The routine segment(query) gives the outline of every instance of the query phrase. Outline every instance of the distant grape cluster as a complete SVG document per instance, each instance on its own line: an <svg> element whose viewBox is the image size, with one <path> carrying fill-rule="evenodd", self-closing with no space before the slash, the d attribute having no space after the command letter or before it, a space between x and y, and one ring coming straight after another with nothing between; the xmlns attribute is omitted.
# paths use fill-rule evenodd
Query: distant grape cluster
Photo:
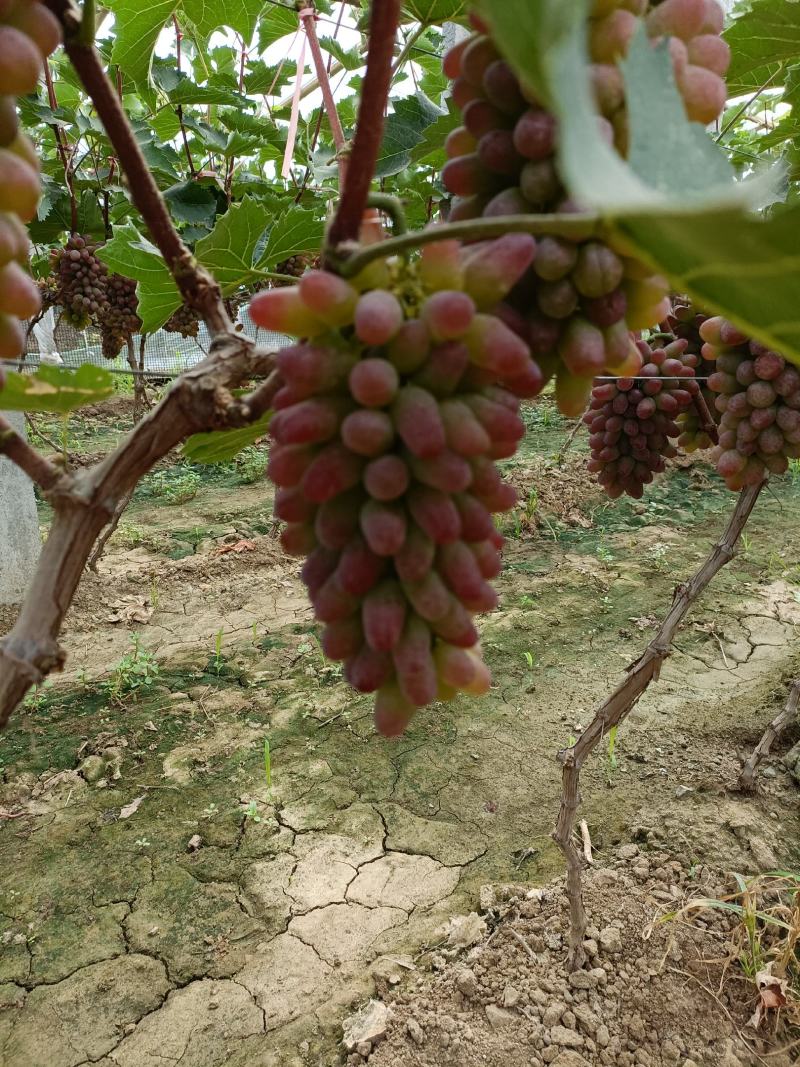
<svg viewBox="0 0 800 1067"><path fill-rule="evenodd" d="M703 353L708 360L716 360L716 370L708 383L717 395L716 406L721 415L719 445L713 454L718 470L730 489L739 490L745 486L758 484L769 472L784 473L788 468L790 459L800 458L800 371L762 344L747 338L731 323L719 317L707 319L700 330L705 343Z"/></svg>
<svg viewBox="0 0 800 1067"><path fill-rule="evenodd" d="M54 250L52 254L52 265L57 277L59 300L66 321L75 328L81 330L102 317L108 309L108 268L96 255L97 245L90 236L72 234L62 249Z"/></svg>
<svg viewBox="0 0 800 1067"><path fill-rule="evenodd" d="M319 256L307 254L296 254L278 264L275 269L276 273L299 279L307 270L314 269L319 265ZM276 280L272 284L277 287L283 287L290 286L293 282Z"/></svg>
<svg viewBox="0 0 800 1067"><path fill-rule="evenodd" d="M715 395L708 385L708 379L715 369L714 363L702 356L703 341L699 330L708 317L693 305L688 297L678 297L673 300L673 306L670 314L662 325L662 329L687 342L686 354L696 356L695 371L700 389L700 394L705 402L707 414L712 422L718 423L719 415L715 406ZM681 432L677 444L687 453L708 449L717 443L703 427L707 426L696 405L692 406L677 418Z"/></svg>
<svg viewBox="0 0 800 1067"><path fill-rule="evenodd" d="M592 391L590 409L583 418L590 431L591 456L588 467L612 499L626 494L637 499L642 497L645 485L651 483L655 474L664 472L667 460L679 454L670 439L677 437L680 431L676 418L690 407L699 388L692 365L697 358L686 354L686 340L677 340L662 348L653 349L644 341L637 342L644 362L636 377L623 377L611 382L597 383Z"/></svg>
<svg viewBox="0 0 800 1067"><path fill-rule="evenodd" d="M141 327L142 323L138 315L138 300L135 280L116 274L108 275L106 287L106 304L97 322L101 333L102 351L105 358L112 360L116 358L123 347L133 335L137 333Z"/></svg>
<svg viewBox="0 0 800 1067"><path fill-rule="evenodd" d="M15 98L35 92L45 59L55 50L61 39L60 24L46 7L35 0L4 0L0 5L0 359L14 359L24 351L25 337L21 321L38 314L41 304L40 291L25 269L28 260L29 244L24 225L35 217L41 193L38 162L33 144L19 129Z"/></svg>
<svg viewBox="0 0 800 1067"><path fill-rule="evenodd" d="M297 287L268 290L254 297L249 310L256 325L307 339L276 354L284 384L276 399L268 474L277 487L275 514L287 523L281 540L288 553L307 558L302 572L318 619L325 627L321 643L327 656L345 663L345 676L360 692L376 692L376 723L387 736L402 733L418 707L465 692L485 693L491 681L480 651L473 615L494 609L498 599L489 581L499 574L501 539L491 515L514 507L517 492L502 479L493 461L513 455L524 432L518 397L538 394L543 377L526 344L499 319L487 313L529 267L535 253L534 239L520 233L465 249L452 240L427 246L418 264L379 264L351 284L323 270L305 274Z"/></svg>
<svg viewBox="0 0 800 1067"><path fill-rule="evenodd" d="M639 359L629 333L659 323L669 310L667 281L640 262L594 238L580 241L550 235L541 240L534 266L514 289L502 314L529 346L547 376L556 375L556 396L562 412L578 416L584 411L595 375L636 373ZM574 213L579 207L569 199L556 164L557 122L528 87L518 80L479 20L474 20L478 31L444 56L444 72L453 80L452 95L462 114L462 124L448 136L443 182L453 197L450 221L515 214ZM647 7L645 0L596 0L589 26L600 131L623 155L627 149L626 112L621 74L617 65ZM725 102L722 77L698 65L704 56L710 64L714 41L726 50L718 35L722 27L722 10L715 0L666 0L647 14L645 25L652 40L673 33L672 52L678 69L692 42L705 42L693 48L697 58L683 62L681 86L691 118L697 114L698 83L707 84L706 74L723 88L716 114Z"/></svg>
<svg viewBox="0 0 800 1067"><path fill-rule="evenodd" d="M165 331L177 333L185 338L197 338L199 331L200 317L198 312L184 304L172 314L163 327Z"/></svg>

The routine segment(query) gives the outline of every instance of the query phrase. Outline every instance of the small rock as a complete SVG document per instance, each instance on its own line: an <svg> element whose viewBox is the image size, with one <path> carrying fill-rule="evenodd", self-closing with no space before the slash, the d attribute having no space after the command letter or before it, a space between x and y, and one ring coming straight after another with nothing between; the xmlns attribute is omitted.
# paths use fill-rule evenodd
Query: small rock
<svg viewBox="0 0 800 1067"><path fill-rule="evenodd" d="M774 852L762 837L755 836L750 837L748 843L752 854L758 866L761 871L774 870L778 867L778 862Z"/></svg>
<svg viewBox="0 0 800 1067"><path fill-rule="evenodd" d="M406 1024L406 1029L412 1041L418 1045L422 1045L425 1040L425 1035L423 1030L419 1023L411 1017Z"/></svg>
<svg viewBox="0 0 800 1067"><path fill-rule="evenodd" d="M372 1044L382 1039L386 1034L390 1013L386 1005L378 1001L371 1000L366 1007L343 1021L343 1044L348 1052L356 1051L363 1055L359 1046L366 1043L371 1049Z"/></svg>
<svg viewBox="0 0 800 1067"><path fill-rule="evenodd" d="M98 755L88 755L78 767L78 771L88 783L95 784L104 777L106 764L104 760Z"/></svg>
<svg viewBox="0 0 800 1067"><path fill-rule="evenodd" d="M617 954L621 952L623 948L622 936L619 928L609 925L602 929L599 936L599 944L604 953L613 954Z"/></svg>
<svg viewBox="0 0 800 1067"><path fill-rule="evenodd" d="M484 1009L489 1024L493 1030L500 1030L505 1029L516 1023L516 1016L513 1014L494 1004L488 1004Z"/></svg>
<svg viewBox="0 0 800 1067"><path fill-rule="evenodd" d="M516 1007L521 998L520 992L513 985L509 984L505 987L503 998L503 1006L510 1009Z"/></svg>
<svg viewBox="0 0 800 1067"><path fill-rule="evenodd" d="M557 1025L550 1028L550 1037L553 1044L570 1048L580 1048L584 1043L584 1039L578 1032L560 1025Z"/></svg>
<svg viewBox="0 0 800 1067"><path fill-rule="evenodd" d="M694 792L693 788L683 785L678 785L675 791L675 795L677 799L681 799L685 797Z"/></svg>
<svg viewBox="0 0 800 1067"><path fill-rule="evenodd" d="M544 1026L548 1028L553 1027L561 1021L562 1016L566 1010L566 1004L560 1001L553 1001L546 1008L542 1018Z"/></svg>
<svg viewBox="0 0 800 1067"><path fill-rule="evenodd" d="M637 845L633 844L627 844L617 848L617 855L619 859L628 862L635 858L639 855L639 849Z"/></svg>
<svg viewBox="0 0 800 1067"><path fill-rule="evenodd" d="M773 766L768 766L763 769L761 773L763 777L772 779L777 777L777 769Z"/></svg>
<svg viewBox="0 0 800 1067"><path fill-rule="evenodd" d="M356 1047L356 1051L362 1058L366 1059L370 1056L372 1049L372 1045L370 1041L360 1041Z"/></svg>
<svg viewBox="0 0 800 1067"><path fill-rule="evenodd" d="M587 990L595 988L597 984L597 978L588 972L579 970L571 973L569 976L569 984L574 989Z"/></svg>
<svg viewBox="0 0 800 1067"><path fill-rule="evenodd" d="M571 1050L567 1050L559 1053L555 1060L551 1061L551 1067L590 1067L589 1063L583 1056L576 1052Z"/></svg>
<svg viewBox="0 0 800 1067"><path fill-rule="evenodd" d="M447 943L451 948L462 949L470 947L481 942L489 931L486 923L477 913L473 912L465 916L457 916L451 919L447 927Z"/></svg>
<svg viewBox="0 0 800 1067"><path fill-rule="evenodd" d="M195 834L190 839L187 845L187 852L192 853L198 852L202 845L202 839L199 834Z"/></svg>
<svg viewBox="0 0 800 1067"><path fill-rule="evenodd" d="M473 999L477 995L478 989L478 983L475 975L470 969L465 969L458 972L455 979L456 987L460 993L469 999Z"/></svg>
<svg viewBox="0 0 800 1067"><path fill-rule="evenodd" d="M130 1023L125 1025L123 1031L125 1035L129 1035L135 1032L136 1028L136 1023Z"/></svg>
<svg viewBox="0 0 800 1067"><path fill-rule="evenodd" d="M584 950L588 956L593 958L597 956L599 950L597 941L591 938L583 941L583 946Z"/></svg>
<svg viewBox="0 0 800 1067"><path fill-rule="evenodd" d="M607 1047L610 1041L610 1035L609 1030L606 1024L601 1023L594 1036L596 1042L599 1047L603 1048Z"/></svg>

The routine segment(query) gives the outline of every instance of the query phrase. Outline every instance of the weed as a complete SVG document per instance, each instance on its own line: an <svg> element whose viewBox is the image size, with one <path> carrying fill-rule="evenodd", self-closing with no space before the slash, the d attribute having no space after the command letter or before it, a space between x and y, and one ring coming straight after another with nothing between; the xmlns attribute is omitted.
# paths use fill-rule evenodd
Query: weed
<svg viewBox="0 0 800 1067"><path fill-rule="evenodd" d="M158 471L149 477L149 487L152 495L162 500L169 505L176 505L188 502L195 498L201 485L201 478L199 474L187 466L179 466L166 470Z"/></svg>
<svg viewBox="0 0 800 1067"><path fill-rule="evenodd" d="M141 527L131 524L120 524L114 536L115 540L121 547L131 549L139 547L144 542L145 534Z"/></svg>
<svg viewBox="0 0 800 1067"><path fill-rule="evenodd" d="M47 690L51 689L53 685L52 680L47 679L40 685L34 686L26 697L23 703L23 707L27 710L35 712L39 712L45 704Z"/></svg>
<svg viewBox="0 0 800 1067"><path fill-rule="evenodd" d="M800 484L800 459L791 459L789 465L789 471L791 476L792 484L795 485Z"/></svg>
<svg viewBox="0 0 800 1067"><path fill-rule="evenodd" d="M215 637L213 665L218 678L224 666L225 658L222 653L222 648L224 633L223 628L220 628Z"/></svg>
<svg viewBox="0 0 800 1067"><path fill-rule="evenodd" d="M647 555L649 562L655 570L662 572L668 569L667 557L670 549L669 545L663 542L656 542L651 547Z"/></svg>
<svg viewBox="0 0 800 1067"><path fill-rule="evenodd" d="M600 543L596 550L596 554L599 561L605 564L609 564L615 561L615 556L611 551L604 543Z"/></svg>
<svg viewBox="0 0 800 1067"><path fill-rule="evenodd" d="M618 727L616 724L609 732L608 738L607 757L609 775L618 769L618 761L616 755L616 748L618 733Z"/></svg>
<svg viewBox="0 0 800 1067"><path fill-rule="evenodd" d="M258 805L256 800L251 800L248 805L244 810L244 815L245 819L249 819L255 823L260 823L262 820L261 816L258 811Z"/></svg>
<svg viewBox="0 0 800 1067"><path fill-rule="evenodd" d="M266 473L267 459L266 454L255 447L250 447L245 449L236 457L235 462L239 484L248 485L262 481Z"/></svg>
<svg viewBox="0 0 800 1067"><path fill-rule="evenodd" d="M264 744L264 758L265 774L267 789L271 791L272 785L272 776L271 749L269 739L265 737Z"/></svg>
<svg viewBox="0 0 800 1067"><path fill-rule="evenodd" d="M157 575L151 576L149 597L150 603L154 611L157 611L160 603L160 598Z"/></svg>
<svg viewBox="0 0 800 1067"><path fill-rule="evenodd" d="M533 654L529 651L525 651L523 654L528 668L532 670L534 666L534 658Z"/></svg>
<svg viewBox="0 0 800 1067"><path fill-rule="evenodd" d="M746 532L742 532L740 540L742 548L742 557L747 560L750 558L752 547L752 540Z"/></svg>
<svg viewBox="0 0 800 1067"><path fill-rule="evenodd" d="M104 689L111 700L116 701L126 694L138 695L152 686L160 676L160 668L153 654L142 647L139 635L135 633L131 639L131 650L124 655L115 668L111 677L105 684Z"/></svg>

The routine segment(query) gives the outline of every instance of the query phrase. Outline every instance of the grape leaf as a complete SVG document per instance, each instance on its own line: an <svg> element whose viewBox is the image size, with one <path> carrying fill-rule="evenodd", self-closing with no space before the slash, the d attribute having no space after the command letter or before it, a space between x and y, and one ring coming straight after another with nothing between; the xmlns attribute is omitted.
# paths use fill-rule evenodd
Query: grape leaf
<svg viewBox="0 0 800 1067"><path fill-rule="evenodd" d="M262 54L273 44L288 35L298 32L299 26L298 13L287 6L277 4L268 7L259 22L259 31L258 50Z"/></svg>
<svg viewBox="0 0 800 1067"><path fill-rule="evenodd" d="M463 20L466 16L470 5L464 0L407 0L403 5L402 13L405 20L412 20L427 24L435 24L447 21Z"/></svg>
<svg viewBox="0 0 800 1067"><path fill-rule="evenodd" d="M271 416L270 412L254 423L241 428L196 434L187 439L182 450L184 457L191 462L201 464L215 464L228 462L244 449L252 445L267 433Z"/></svg>
<svg viewBox="0 0 800 1067"><path fill-rule="evenodd" d="M116 226L113 239L98 251L98 256L113 271L135 279L138 284L139 307L138 312L143 323L142 332L149 333L159 328L181 304L181 296L157 248L141 235L133 223L129 222Z"/></svg>
<svg viewBox="0 0 800 1067"><path fill-rule="evenodd" d="M108 371L90 364L84 364L75 371L57 367L43 366L34 374L7 372L5 386L0 389L0 402L4 410L37 412L66 413L84 405L98 402L112 395L114 390L112 376Z"/></svg>
<svg viewBox="0 0 800 1067"><path fill-rule="evenodd" d="M627 58L620 64L625 82L631 144L628 160L630 167L653 188L663 190L666 195L682 193L690 198L705 191L711 181L721 186L734 180L734 169L726 155L708 136L704 127L697 123L687 123L683 103L675 81L671 58L666 41L654 48L649 45L643 25L632 41ZM663 164L668 158L669 166Z"/></svg>
<svg viewBox="0 0 800 1067"><path fill-rule="evenodd" d="M115 38L111 59L139 86L148 82L152 54L161 30L179 6L179 0L108 0L107 5L115 15Z"/></svg>
<svg viewBox="0 0 800 1067"><path fill-rule="evenodd" d="M734 211L710 212L691 216L673 215L634 217L614 222L614 230L625 237L635 253L669 278L675 290L688 293L705 309L725 316L746 332L800 365L800 308L797 297L797 280L800 275L800 204L790 208L777 210L766 220Z"/></svg>
<svg viewBox="0 0 800 1067"><path fill-rule="evenodd" d="M191 180L173 186L165 191L163 195L169 206L172 217L178 222L211 226L215 219L217 204L216 197L210 187Z"/></svg>
<svg viewBox="0 0 800 1067"><path fill-rule="evenodd" d="M259 16L265 5L265 0L183 0L183 9L187 18L189 18L202 38L207 39L215 29L226 26L237 32L249 43L253 37Z"/></svg>
<svg viewBox="0 0 800 1067"><path fill-rule="evenodd" d="M292 208L274 222L266 236L266 240L258 258L258 268L263 271L272 269L284 260L296 255L318 252L322 244L325 226L324 222L311 210Z"/></svg>
<svg viewBox="0 0 800 1067"><path fill-rule="evenodd" d="M754 0L749 10L734 20L723 35L732 49L732 62L727 77L730 97L749 94L757 90L771 78L780 86L780 74L783 67L797 62L800 52L800 5L786 0Z"/></svg>
<svg viewBox="0 0 800 1067"><path fill-rule="evenodd" d="M221 216L211 233L196 244L195 250L198 260L211 271L219 283L225 295L229 295L240 286L251 283L259 277L255 264L256 250L270 220L262 204L248 197L239 203L232 206L225 215Z"/></svg>
<svg viewBox="0 0 800 1067"><path fill-rule="evenodd" d="M384 136L375 171L375 178L384 178L398 173L408 167L412 158L412 150L422 141L426 131L430 126L446 113L422 93L418 92L414 96L393 100L394 111L389 116L386 122Z"/></svg>

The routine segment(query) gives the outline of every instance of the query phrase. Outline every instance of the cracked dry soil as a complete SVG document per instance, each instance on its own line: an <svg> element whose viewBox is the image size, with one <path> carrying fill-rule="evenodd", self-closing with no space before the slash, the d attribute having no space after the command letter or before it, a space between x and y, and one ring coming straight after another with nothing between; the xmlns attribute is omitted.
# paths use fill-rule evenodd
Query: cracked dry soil
<svg viewBox="0 0 800 1067"><path fill-rule="evenodd" d="M643 504L605 504L584 485L560 512L545 513L540 532L510 538L501 586L502 608L482 625L496 684L485 701L462 700L422 712L403 741L389 745L372 733L369 700L350 693L336 669L323 664L295 566L282 558L273 538L248 526L255 500L264 508L264 486L203 496L181 510L135 504L132 519L157 531L146 547L112 546L98 576L88 575L67 625L68 673L16 718L0 743L0 1062L6 1067L326 1067L342 1062L341 1021L396 972L415 978L442 964L443 928L451 918L477 909L482 885L542 886L562 869L550 835L560 791L556 755L651 636L678 579L691 573L725 525L732 498L694 471L675 471ZM747 547L692 614L661 677L620 733L613 765L601 752L584 774L584 811L601 864L630 840L692 862L745 871L797 861L797 787L775 755L761 794L747 798L732 792L741 759L776 712L800 661L796 640L800 616L800 490L780 479L755 516ZM99 684L128 648L132 629L160 663L161 674L149 691L110 700ZM217 530L184 559L167 558L172 525L210 525ZM509 1064L509 1034L497 1047L479 1042L454 1063ZM530 484L532 461L523 457L511 475ZM248 551L216 554L217 548L247 536ZM708 1018L724 1037L729 1025L721 1009ZM264 739L271 745L271 788L264 771ZM640 900L630 914L640 926L649 918ZM554 477L539 462L533 480ZM392 1063L387 1044L378 1062Z"/></svg>

